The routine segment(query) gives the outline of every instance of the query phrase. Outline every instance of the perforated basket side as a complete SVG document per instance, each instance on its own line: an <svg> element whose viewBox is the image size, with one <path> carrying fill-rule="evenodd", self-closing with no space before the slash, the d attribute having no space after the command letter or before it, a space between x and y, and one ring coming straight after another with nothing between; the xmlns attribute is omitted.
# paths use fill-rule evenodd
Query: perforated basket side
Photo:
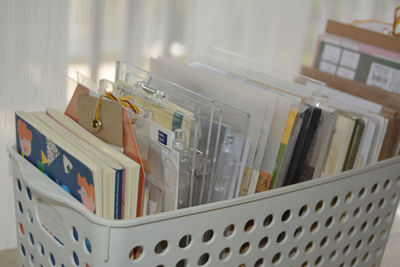
<svg viewBox="0 0 400 267"><path fill-rule="evenodd" d="M307 182L242 198L130 220L112 221L101 219L85 211L80 204L14 151L9 150L14 186L20 266L218 266L379 266L398 202L400 190L400 158L388 160L363 169L346 172L332 177Z"/></svg>
<svg viewBox="0 0 400 267"><path fill-rule="evenodd" d="M399 198L400 186L400 158L359 170L344 173L337 176L296 185L236 200L227 201L181 211L157 217L152 221L130 228L112 228L110 262L111 266L231 266L358 266L379 266L395 213Z"/></svg>

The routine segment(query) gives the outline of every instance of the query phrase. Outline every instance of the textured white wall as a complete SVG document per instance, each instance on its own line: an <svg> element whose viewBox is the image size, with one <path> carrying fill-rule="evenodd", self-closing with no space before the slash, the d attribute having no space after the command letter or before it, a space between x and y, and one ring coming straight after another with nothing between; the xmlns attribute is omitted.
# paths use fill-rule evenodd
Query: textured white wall
<svg viewBox="0 0 400 267"><path fill-rule="evenodd" d="M11 179L8 175L8 156L6 152L6 145L13 142L15 129L14 122L14 110L39 110L46 106L60 107L66 105L65 86L65 75L68 66L67 45L68 2L64 1L41 0L33 1L14 0L14 1L0 1L0 250L16 246L14 208Z"/></svg>

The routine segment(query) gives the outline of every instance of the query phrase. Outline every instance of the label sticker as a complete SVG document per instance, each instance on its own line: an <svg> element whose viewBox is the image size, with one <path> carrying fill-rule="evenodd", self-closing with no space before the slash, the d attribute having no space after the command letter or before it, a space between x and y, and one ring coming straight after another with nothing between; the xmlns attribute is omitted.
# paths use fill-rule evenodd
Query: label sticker
<svg viewBox="0 0 400 267"><path fill-rule="evenodd" d="M149 126L149 130L150 138L155 141L169 148L172 148L172 142L174 138L174 132L163 127L154 123L150 123Z"/></svg>
<svg viewBox="0 0 400 267"><path fill-rule="evenodd" d="M167 145L168 141L168 135L160 130L158 130L158 142L163 143L161 144Z"/></svg>

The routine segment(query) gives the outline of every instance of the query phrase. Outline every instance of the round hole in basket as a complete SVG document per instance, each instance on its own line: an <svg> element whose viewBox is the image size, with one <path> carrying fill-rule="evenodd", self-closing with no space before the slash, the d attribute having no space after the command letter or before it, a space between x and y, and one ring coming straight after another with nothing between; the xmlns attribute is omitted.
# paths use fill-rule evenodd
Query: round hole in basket
<svg viewBox="0 0 400 267"><path fill-rule="evenodd" d="M230 253L230 249L231 248L227 247L225 248L220 252L219 257L220 260L225 260L229 257Z"/></svg>
<svg viewBox="0 0 400 267"><path fill-rule="evenodd" d="M283 213L281 218L282 222L284 222L288 221L291 215L291 211L289 209L287 210Z"/></svg>
<svg viewBox="0 0 400 267"><path fill-rule="evenodd" d="M362 240L360 240L362 239L358 240L355 246L355 249L359 250L360 248L361 250L362 244Z"/></svg>
<svg viewBox="0 0 400 267"><path fill-rule="evenodd" d="M330 253L329 258L332 262L333 261L336 259L337 254L336 250L334 250Z"/></svg>
<svg viewBox="0 0 400 267"><path fill-rule="evenodd" d="M324 203L321 199L316 205L315 207L315 211L318 212L322 211L322 210Z"/></svg>
<svg viewBox="0 0 400 267"><path fill-rule="evenodd" d="M383 207L385 203L385 199L383 198L381 198L378 204L378 208L380 209L383 208Z"/></svg>
<svg viewBox="0 0 400 267"><path fill-rule="evenodd" d="M325 223L325 227L329 228L330 227L333 225L334 219L331 215L326 221Z"/></svg>
<svg viewBox="0 0 400 267"><path fill-rule="evenodd" d="M78 242L79 240L79 235L77 230L75 226L73 226L72 229L72 234L74 241Z"/></svg>
<svg viewBox="0 0 400 267"><path fill-rule="evenodd" d="M346 203L350 203L352 201L353 195L351 191L347 193L345 197L345 201Z"/></svg>
<svg viewBox="0 0 400 267"><path fill-rule="evenodd" d="M373 203L371 202L367 205L366 209L366 213L370 213L372 211L373 207Z"/></svg>
<svg viewBox="0 0 400 267"><path fill-rule="evenodd" d="M86 236L85 241L85 247L88 253L92 253L92 246L90 241Z"/></svg>
<svg viewBox="0 0 400 267"><path fill-rule="evenodd" d="M394 204L395 204L396 200L396 194L393 194L390 199L391 203Z"/></svg>
<svg viewBox="0 0 400 267"><path fill-rule="evenodd" d="M366 190L364 186L363 188L361 188L358 194L359 199L360 198L364 198L366 193Z"/></svg>
<svg viewBox="0 0 400 267"><path fill-rule="evenodd" d="M202 237L202 242L206 243L210 241L213 237L214 235L214 231L211 229L210 229L205 232L204 233Z"/></svg>
<svg viewBox="0 0 400 267"><path fill-rule="evenodd" d="M209 254L207 253L205 253L201 255L198 260L198 265L201 266L206 264L209 260Z"/></svg>
<svg viewBox="0 0 400 267"><path fill-rule="evenodd" d="M259 248L262 249L266 247L268 243L268 239L269 240L267 236L266 236L262 238L259 243Z"/></svg>
<svg viewBox="0 0 400 267"><path fill-rule="evenodd" d="M160 264L155 267L166 267L164 265Z"/></svg>
<svg viewBox="0 0 400 267"><path fill-rule="evenodd" d="M340 231L336 233L335 237L335 241L338 242L340 241L343 235L341 231Z"/></svg>
<svg viewBox="0 0 400 267"><path fill-rule="evenodd" d="M353 217L356 218L360 215L360 208L358 207L354 210L353 215Z"/></svg>
<svg viewBox="0 0 400 267"><path fill-rule="evenodd" d="M180 239L179 243L179 247L181 248L184 248L188 246L190 243L192 239L191 235L188 234L184 236Z"/></svg>
<svg viewBox="0 0 400 267"><path fill-rule="evenodd" d="M252 219L248 220L244 227L244 231L247 232L251 231L254 227L255 222L253 221L255 220Z"/></svg>
<svg viewBox="0 0 400 267"><path fill-rule="evenodd" d="M375 227L379 225L380 221L380 219L378 215L374 220L373 222L373 226L375 226Z"/></svg>
<svg viewBox="0 0 400 267"><path fill-rule="evenodd" d="M313 242L312 241L308 243L305 248L305 252L307 253L311 253L311 252L313 248Z"/></svg>
<svg viewBox="0 0 400 267"><path fill-rule="evenodd" d="M390 221L392 213L391 212L387 212L385 216L385 219L388 223Z"/></svg>
<svg viewBox="0 0 400 267"><path fill-rule="evenodd" d="M20 230L21 235L24 235L25 234L23 225L24 224L20 223L19 222Z"/></svg>
<svg viewBox="0 0 400 267"><path fill-rule="evenodd" d="M39 252L43 257L45 255L45 251L44 247L42 243L39 243L38 248Z"/></svg>
<svg viewBox="0 0 400 267"><path fill-rule="evenodd" d="M339 202L338 196L334 196L331 201L330 203L331 207L336 207L338 203L338 200Z"/></svg>
<svg viewBox="0 0 400 267"><path fill-rule="evenodd" d="M32 195L31 191L29 187L26 188L27 195L29 200L32 200Z"/></svg>
<svg viewBox="0 0 400 267"><path fill-rule="evenodd" d="M259 259L255 262L254 267L260 267L264 266L264 260L265 259L261 258Z"/></svg>
<svg viewBox="0 0 400 267"><path fill-rule="evenodd" d="M368 223L366 220L361 226L361 228L360 228L362 232L366 231L368 224Z"/></svg>
<svg viewBox="0 0 400 267"><path fill-rule="evenodd" d="M229 225L225 228L223 235L226 237L230 237L233 234L235 230L235 226L233 224L231 224Z"/></svg>
<svg viewBox="0 0 400 267"><path fill-rule="evenodd" d="M301 226L300 226L295 230L294 234L294 238L300 238L303 231L303 227Z"/></svg>
<svg viewBox="0 0 400 267"><path fill-rule="evenodd" d="M288 255L290 259L294 259L297 255L298 253L298 249L299 248L295 247L291 249Z"/></svg>
<svg viewBox="0 0 400 267"><path fill-rule="evenodd" d="M368 242L368 244L372 244L375 240L375 235L373 234L369 237Z"/></svg>
<svg viewBox="0 0 400 267"><path fill-rule="evenodd" d="M246 254L250 249L250 243L248 242L246 242L242 244L239 250L239 253L242 254Z"/></svg>
<svg viewBox="0 0 400 267"><path fill-rule="evenodd" d="M323 257L321 256L319 256L315 261L315 266L318 266L322 265L323 261Z"/></svg>
<svg viewBox="0 0 400 267"><path fill-rule="evenodd" d="M158 242L154 249L154 251L156 254L160 254L165 252L168 247L168 241L166 240L161 240L163 241Z"/></svg>
<svg viewBox="0 0 400 267"><path fill-rule="evenodd" d="M277 243L280 243L284 241L286 236L286 232L284 231L282 232L278 235L276 242L277 240Z"/></svg>
<svg viewBox="0 0 400 267"><path fill-rule="evenodd" d="M21 202L19 201L18 200L18 205L20 213L23 214L23 207Z"/></svg>
<svg viewBox="0 0 400 267"><path fill-rule="evenodd" d="M366 252L363 257L363 261L366 262L369 260L370 253L368 252Z"/></svg>
<svg viewBox="0 0 400 267"><path fill-rule="evenodd" d="M343 212L340 217L340 219L339 219L341 223L345 223L347 219L347 212Z"/></svg>
<svg viewBox="0 0 400 267"><path fill-rule="evenodd" d="M245 264L241 264L237 267L246 267L246 265Z"/></svg>
<svg viewBox="0 0 400 267"><path fill-rule="evenodd" d="M87 263L86 262L85 267L89 267L91 266ZM162 265L161 267L163 267Z"/></svg>
<svg viewBox="0 0 400 267"><path fill-rule="evenodd" d="M350 252L350 245L347 244L344 248L343 250L343 254L346 255Z"/></svg>
<svg viewBox="0 0 400 267"><path fill-rule="evenodd" d="M140 259L141 255L142 257L143 251L143 247L141 246L137 246L133 248L129 253L129 259L134 261Z"/></svg>
<svg viewBox="0 0 400 267"><path fill-rule="evenodd" d="M33 255L34 254L30 254L30 261L32 265L35 265L36 263L35 259Z"/></svg>
<svg viewBox="0 0 400 267"><path fill-rule="evenodd" d="M281 259L281 253L279 252L275 254L272 259L272 263L274 264L278 264Z"/></svg>
<svg viewBox="0 0 400 267"><path fill-rule="evenodd" d="M49 259L50 263L54 266L56 265L56 260L53 254L51 252L49 255Z"/></svg>
<svg viewBox="0 0 400 267"><path fill-rule="evenodd" d="M387 179L384 183L383 188L385 189L383 190L388 190L390 183L390 179Z"/></svg>
<svg viewBox="0 0 400 267"><path fill-rule="evenodd" d="M30 232L29 234L30 244L33 246L35 242L34 238L32 233Z"/></svg>
<svg viewBox="0 0 400 267"><path fill-rule="evenodd" d="M21 252L23 256L27 256L26 255L25 247L21 244L20 249L21 247Z"/></svg>
<svg viewBox="0 0 400 267"><path fill-rule="evenodd" d="M371 188L371 193L373 194L377 193L378 189L378 185L376 182Z"/></svg>
<svg viewBox="0 0 400 267"><path fill-rule="evenodd" d="M348 234L349 238L350 237L354 235L355 233L355 227L353 226L349 229Z"/></svg>
<svg viewBox="0 0 400 267"><path fill-rule="evenodd" d="M176 267L186 267L187 265L187 261L188 263L187 259L181 259L181 260L177 262Z"/></svg>
<svg viewBox="0 0 400 267"><path fill-rule="evenodd" d="M309 265L308 261L306 261L302 263L301 267L308 267Z"/></svg>
<svg viewBox="0 0 400 267"><path fill-rule="evenodd" d="M328 243L328 236L326 236L322 238L320 242L320 247L325 247Z"/></svg>
<svg viewBox="0 0 400 267"><path fill-rule="evenodd" d="M311 225L310 230L311 233L315 233L317 230L319 225L317 221L316 221Z"/></svg>
<svg viewBox="0 0 400 267"><path fill-rule="evenodd" d="M73 259L73 263L74 262L76 266L79 266L79 258L76 252L74 250L72 255Z"/></svg>
<svg viewBox="0 0 400 267"><path fill-rule="evenodd" d="M304 217L302 216L306 215L307 211L308 211L308 207L307 205L303 205L300 209L298 214L299 216L300 217Z"/></svg>
<svg viewBox="0 0 400 267"><path fill-rule="evenodd" d="M20 179L17 179L17 184L19 191L22 191L22 185Z"/></svg>
<svg viewBox="0 0 400 267"><path fill-rule="evenodd" d="M266 227L270 225L271 225L271 224L273 221L273 215L271 214L267 216L264 220L263 225Z"/></svg>
<svg viewBox="0 0 400 267"><path fill-rule="evenodd" d="M65 265L63 264L61 264L61 267L65 267Z"/></svg>
<svg viewBox="0 0 400 267"><path fill-rule="evenodd" d="M355 258L353 258L350 264L350 266L355 266L356 265L358 260L356 256Z"/></svg>

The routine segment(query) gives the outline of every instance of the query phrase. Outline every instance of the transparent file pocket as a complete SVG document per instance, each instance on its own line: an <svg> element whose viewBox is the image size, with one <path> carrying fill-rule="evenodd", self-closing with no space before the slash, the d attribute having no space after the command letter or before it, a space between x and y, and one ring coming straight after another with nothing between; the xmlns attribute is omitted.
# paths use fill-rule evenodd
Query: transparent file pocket
<svg viewBox="0 0 400 267"><path fill-rule="evenodd" d="M148 111L143 114L153 121L159 124L161 120L157 118L160 107L163 111L165 117L166 113L173 118L170 126L168 119L162 121L163 127L176 131L177 127L173 124L180 115L183 120L181 129L185 137L186 147L181 148L173 147L183 153L188 153L189 163L189 177L190 195L188 204L180 207L192 206L234 197L238 192L247 157L245 147L249 145L250 141L247 137L249 118L248 114L239 110L220 103L133 66L118 61L117 65L116 84L102 80L100 84L100 90L110 90L118 96L131 96L133 103ZM216 177L230 177L227 179L216 179Z"/></svg>
<svg viewBox="0 0 400 267"><path fill-rule="evenodd" d="M128 220L114 221L100 218L89 212L77 201L17 153L9 146L10 166L13 182L16 212L19 266L217 266L379 266L395 214L400 192L400 158L391 159L360 169L347 172L323 179L315 180L245 197Z"/></svg>

